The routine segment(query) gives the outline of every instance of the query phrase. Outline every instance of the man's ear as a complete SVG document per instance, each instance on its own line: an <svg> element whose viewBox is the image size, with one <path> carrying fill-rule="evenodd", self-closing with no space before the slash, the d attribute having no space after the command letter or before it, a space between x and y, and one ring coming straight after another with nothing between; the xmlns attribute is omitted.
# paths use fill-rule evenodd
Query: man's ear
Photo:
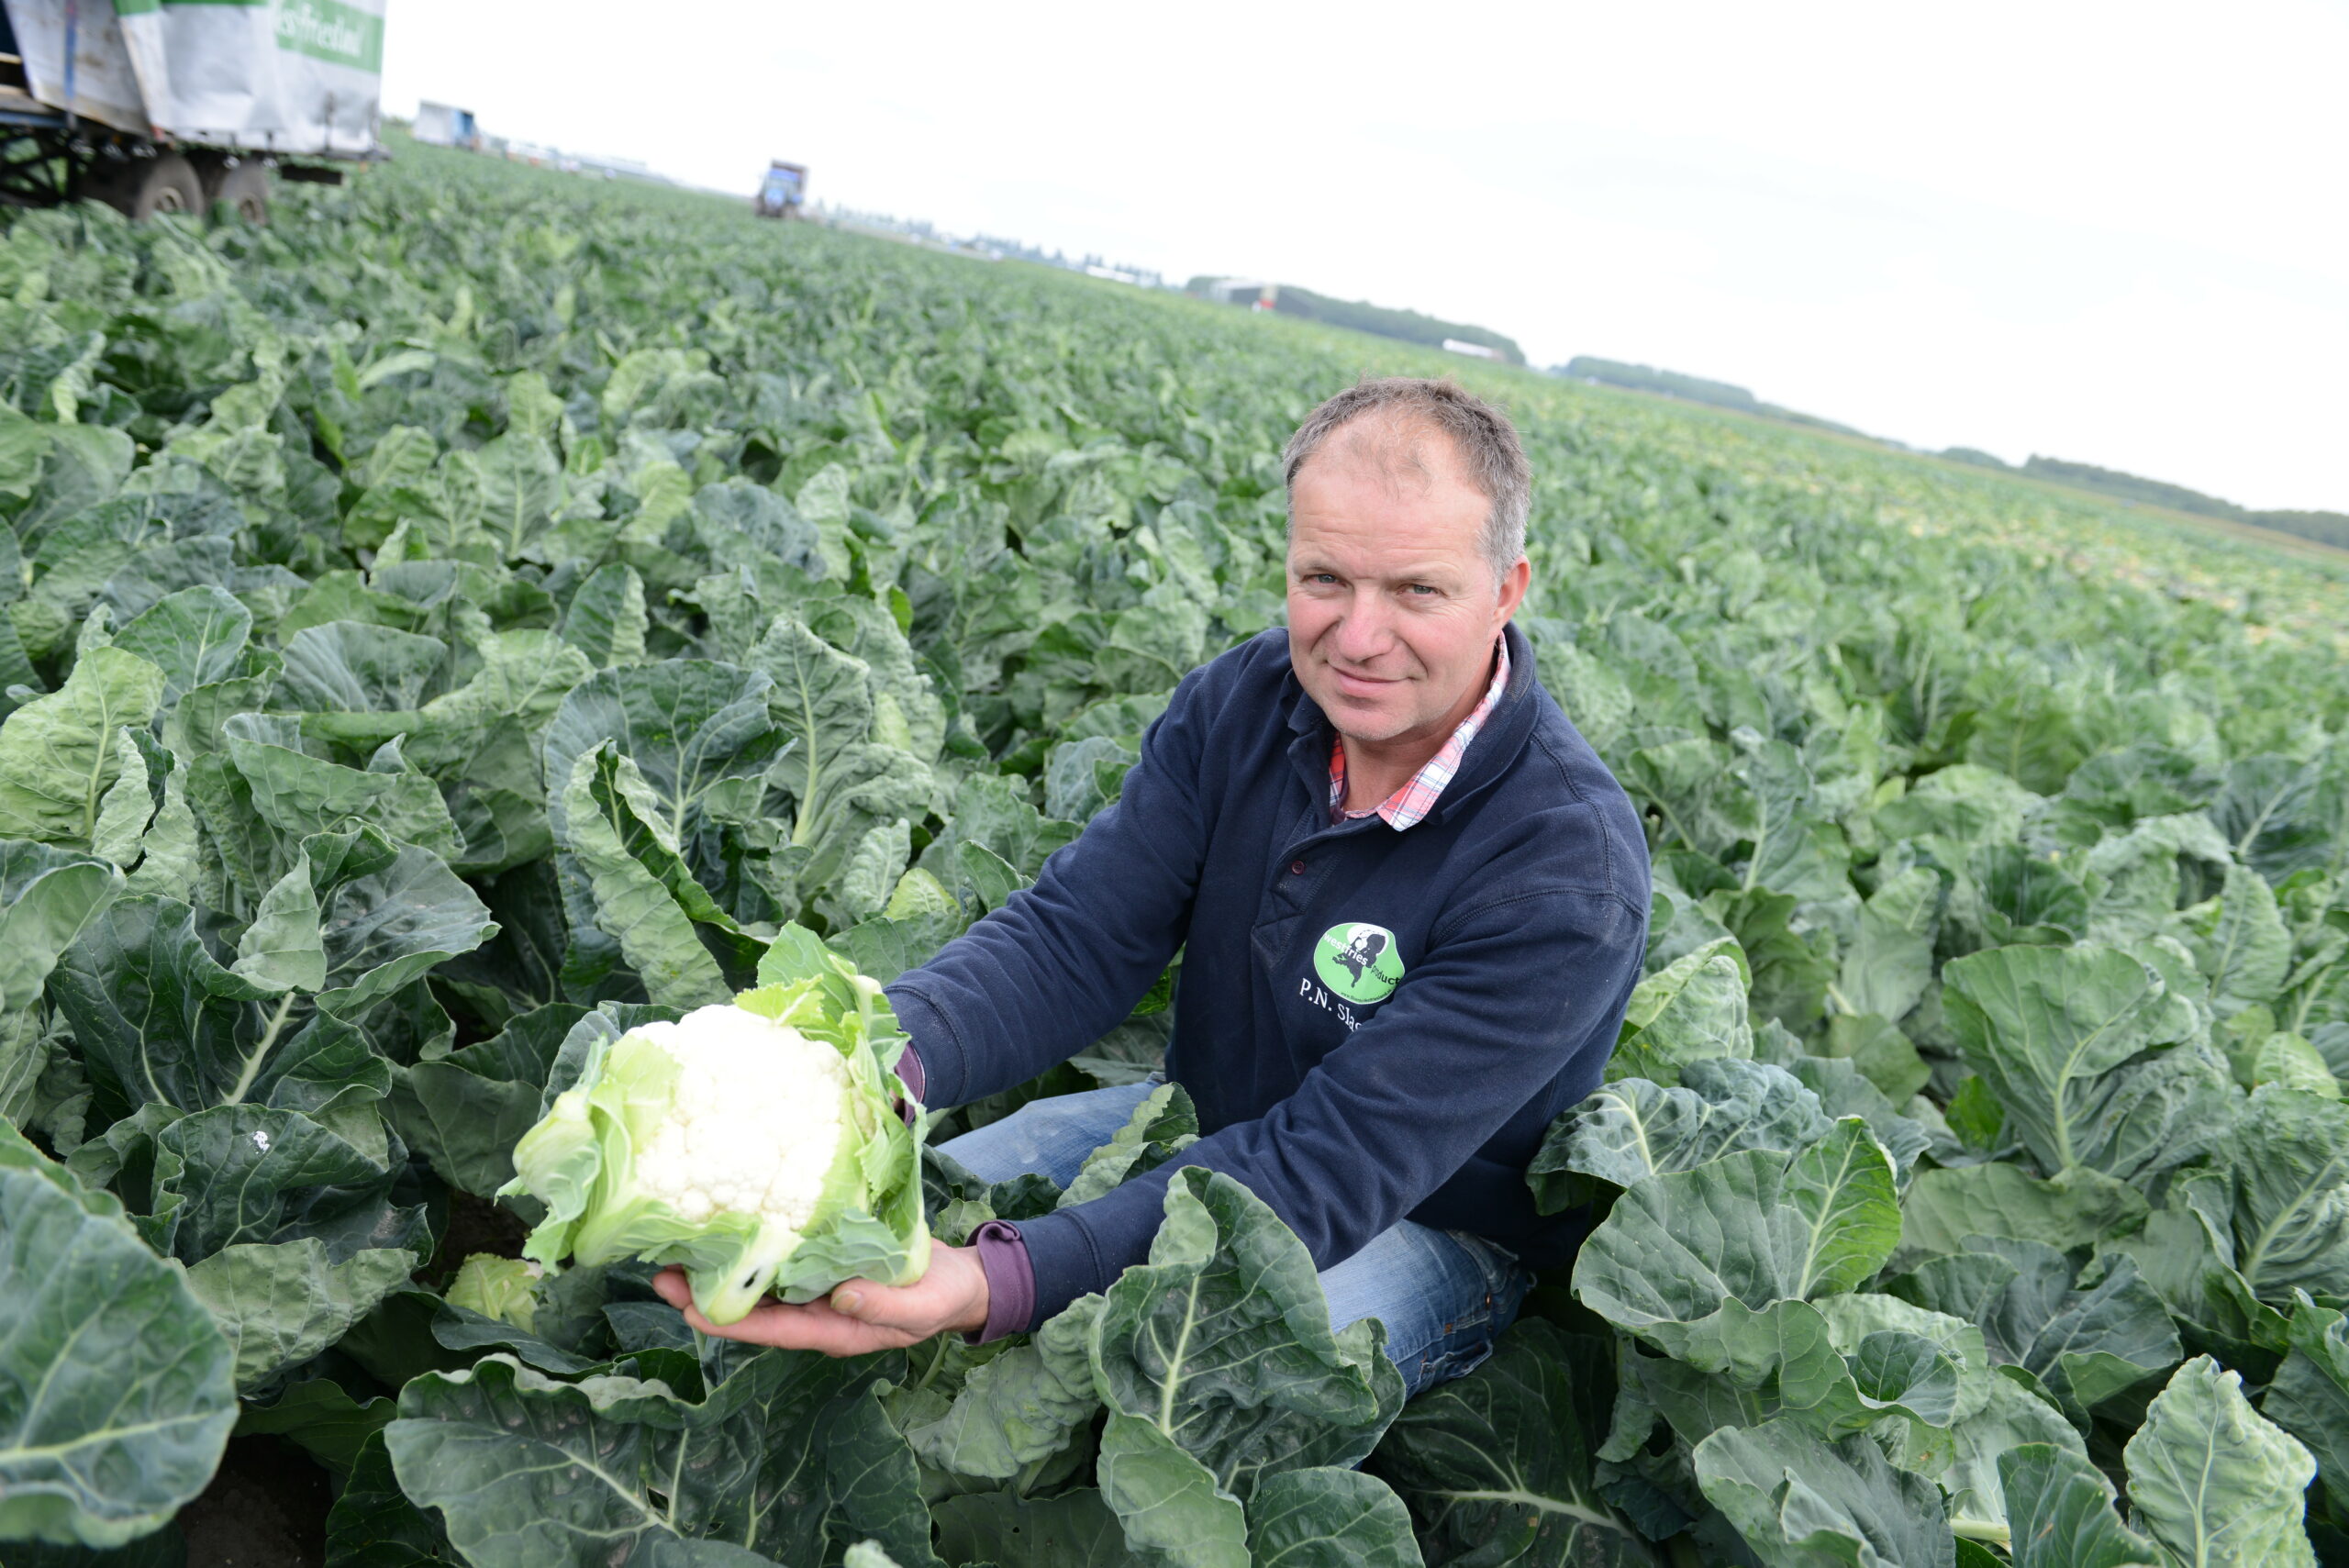
<svg viewBox="0 0 2349 1568"><path fill-rule="evenodd" d="M1505 624L1519 607L1530 587L1531 574L1530 561L1521 555L1502 577L1498 594L1498 620Z"/></svg>

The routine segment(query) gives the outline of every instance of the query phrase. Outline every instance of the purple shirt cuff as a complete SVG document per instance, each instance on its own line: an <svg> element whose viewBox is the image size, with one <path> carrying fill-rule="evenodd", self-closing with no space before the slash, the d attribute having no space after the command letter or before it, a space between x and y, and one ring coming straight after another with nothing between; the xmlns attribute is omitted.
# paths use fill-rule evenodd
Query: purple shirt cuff
<svg viewBox="0 0 2349 1568"><path fill-rule="evenodd" d="M926 1085L926 1074L917 1053L908 1044L902 1052L895 1071L906 1089L906 1095L896 1103L896 1109L909 1128L914 1125Z"/></svg>
<svg viewBox="0 0 2349 1568"><path fill-rule="evenodd" d="M989 1287L989 1312L983 1329L970 1342L985 1343L1029 1329L1036 1301L1036 1280L1027 1247L1015 1224L992 1219L979 1227L972 1238Z"/></svg>

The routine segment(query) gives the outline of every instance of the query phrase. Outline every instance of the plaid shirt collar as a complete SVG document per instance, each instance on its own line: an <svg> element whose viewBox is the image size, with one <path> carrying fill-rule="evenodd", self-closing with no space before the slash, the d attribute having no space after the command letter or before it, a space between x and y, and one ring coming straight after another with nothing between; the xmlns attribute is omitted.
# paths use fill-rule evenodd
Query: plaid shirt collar
<svg viewBox="0 0 2349 1568"><path fill-rule="evenodd" d="M1330 772L1330 808L1332 826L1375 813L1397 832L1416 825L1431 812L1455 774L1469 746L1507 688L1511 662L1505 637L1497 639L1495 673L1476 708L1459 725L1442 747L1412 778L1375 807L1356 811L1346 811L1347 767L1341 737L1333 738Z"/></svg>

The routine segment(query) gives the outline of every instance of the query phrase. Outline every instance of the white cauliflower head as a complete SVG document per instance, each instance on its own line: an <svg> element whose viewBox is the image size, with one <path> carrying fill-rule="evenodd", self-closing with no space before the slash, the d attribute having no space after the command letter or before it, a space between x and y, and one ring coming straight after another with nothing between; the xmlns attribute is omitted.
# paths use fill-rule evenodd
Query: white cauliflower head
<svg viewBox="0 0 2349 1568"><path fill-rule="evenodd" d="M795 1302L811 1299L852 1276L909 1284L926 1269L930 1243L921 1211L918 1133L894 1109L901 1086L890 1070L899 1039L877 985L809 941L824 969L664 1021L645 1022L590 1051L584 1071L515 1149L516 1178L506 1190L537 1196L549 1211L524 1251L551 1267L569 1258L590 1265L631 1256L686 1266L699 1309L715 1324L739 1320L771 1287Z"/></svg>
<svg viewBox="0 0 2349 1568"><path fill-rule="evenodd" d="M663 1114L636 1153L636 1173L643 1189L696 1224L721 1211L763 1215L796 1234L807 1229L841 1141L845 1099L852 1088L845 1060L831 1043L809 1039L791 1026L729 1005L701 1007L676 1022L652 1022L630 1031L630 1038L654 1043L674 1060L681 1072Z"/></svg>

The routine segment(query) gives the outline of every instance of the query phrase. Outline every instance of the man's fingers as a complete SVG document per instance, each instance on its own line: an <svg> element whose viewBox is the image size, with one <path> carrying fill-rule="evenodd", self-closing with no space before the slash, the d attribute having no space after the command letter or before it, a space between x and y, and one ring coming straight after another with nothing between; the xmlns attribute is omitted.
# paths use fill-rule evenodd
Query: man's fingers
<svg viewBox="0 0 2349 1568"><path fill-rule="evenodd" d="M843 1283L829 1297L796 1306L767 1299L739 1321L723 1327L711 1324L693 1304L690 1284L682 1269L671 1266L657 1273L651 1284L662 1299L681 1310L687 1325L702 1334L774 1348L816 1351L833 1355L856 1355L915 1342L938 1333L941 1320L937 1290L926 1281L900 1288L861 1278Z"/></svg>
<svg viewBox="0 0 2349 1568"><path fill-rule="evenodd" d="M705 1334L772 1348L814 1351L835 1356L862 1354L896 1343L896 1337L831 1311L819 1303L804 1306L772 1304L760 1307L737 1323L722 1327L714 1326L690 1304L683 1311L687 1325Z"/></svg>
<svg viewBox="0 0 2349 1568"><path fill-rule="evenodd" d="M736 1323L715 1326L692 1304L690 1284L682 1270L672 1268L656 1274L653 1286L662 1298L681 1309L685 1323L699 1333L763 1347L817 1351L834 1356L860 1355L909 1342L908 1336L885 1319L863 1318L841 1314L824 1299L799 1306L766 1300ZM874 1286L874 1290L889 1295L888 1287Z"/></svg>
<svg viewBox="0 0 2349 1568"><path fill-rule="evenodd" d="M934 1291L926 1291L921 1284L899 1287L860 1279L845 1283L835 1289L825 1304L837 1314L858 1322L914 1332L918 1339L936 1331L934 1320L938 1315Z"/></svg>

